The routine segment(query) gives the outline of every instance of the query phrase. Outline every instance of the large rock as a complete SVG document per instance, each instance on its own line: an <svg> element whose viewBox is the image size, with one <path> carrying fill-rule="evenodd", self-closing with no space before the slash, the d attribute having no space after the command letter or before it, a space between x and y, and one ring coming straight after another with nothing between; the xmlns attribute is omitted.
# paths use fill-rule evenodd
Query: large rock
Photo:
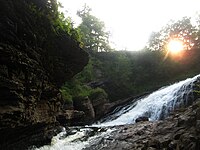
<svg viewBox="0 0 200 150"><path fill-rule="evenodd" d="M140 116L142 117L138 117L135 121L137 123L143 121L149 121L149 118L144 116Z"/></svg>
<svg viewBox="0 0 200 150"><path fill-rule="evenodd" d="M60 113L57 117L57 119L62 125L66 126L66 125L70 126L75 125L80 125L84 124L85 112L81 111L73 110L64 110L64 111Z"/></svg>
<svg viewBox="0 0 200 150"><path fill-rule="evenodd" d="M104 116L108 113L107 105L109 102L109 101L106 94L103 92L97 92L93 94L90 96L90 97L92 105L94 109L95 115L95 120L97 120Z"/></svg>
<svg viewBox="0 0 200 150"><path fill-rule="evenodd" d="M53 128L58 125L56 117L61 111L61 107L63 103L59 89L63 83L77 73L81 71L88 61L88 54L83 51L74 40L71 39L68 35L62 34L56 34L52 30L52 26L48 17L37 14L34 13L33 3L34 4L39 7L39 1L35 0L11 0L7 1L0 1L0 53L0 136L0 149L24 149L29 145L38 145L50 142L51 136L57 134L49 131L54 131ZM42 5L41 6L46 7L46 5Z"/></svg>
<svg viewBox="0 0 200 150"><path fill-rule="evenodd" d="M77 97L75 98L74 98L73 102L74 108L75 110L82 111L86 114L85 115L83 123L84 124L92 123L93 122L95 118L95 114L93 106L90 99L87 97Z"/></svg>

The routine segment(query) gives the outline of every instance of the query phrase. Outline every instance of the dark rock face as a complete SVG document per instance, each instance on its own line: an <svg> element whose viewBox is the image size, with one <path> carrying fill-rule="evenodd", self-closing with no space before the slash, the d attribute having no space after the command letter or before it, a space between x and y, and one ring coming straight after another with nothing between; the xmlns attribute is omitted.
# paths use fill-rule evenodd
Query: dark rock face
<svg viewBox="0 0 200 150"><path fill-rule="evenodd" d="M107 96L103 95L105 94L99 93L95 96L95 97L91 99L91 102L93 106L95 114L95 120L98 120L99 119L109 112L111 110L108 110L107 105L109 104L109 100L108 100Z"/></svg>
<svg viewBox="0 0 200 150"><path fill-rule="evenodd" d="M63 110L63 112L59 113L58 117L57 115L57 120L63 125L71 125L69 126L76 125L80 125L84 124L86 114L85 116L85 112L81 111L73 110Z"/></svg>
<svg viewBox="0 0 200 150"><path fill-rule="evenodd" d="M92 123L94 121L95 115L94 109L92 104L89 98L87 97L78 97L73 100L74 108L79 111L83 111L85 113L85 117L82 124Z"/></svg>
<svg viewBox="0 0 200 150"><path fill-rule="evenodd" d="M71 122L70 125L82 125L89 124L102 118L106 116L108 116L112 114L114 109L118 107L122 107L126 104L131 103L133 103L137 101L137 98L140 98L147 94L144 94L133 97L130 97L126 99L122 99L114 102L109 102L108 98L103 93L99 93L94 96L96 97L89 97L91 98L85 97L78 97L73 100L73 109L84 113L85 114L83 118L79 119L79 121ZM68 119L66 120L63 122L68 122ZM63 120L65 118L64 116ZM148 119L149 118L145 119L148 120ZM143 121L145 121L144 119Z"/></svg>
<svg viewBox="0 0 200 150"><path fill-rule="evenodd" d="M88 55L83 50L79 48L78 44L66 35L50 35L52 32L48 26L43 26L44 24L30 11L29 6L31 2L34 3L34 0L29 1L19 0L20 1L11 0L9 1L0 1L0 31L0 106L0 149L23 149L29 145L39 145L50 141L52 135L56 133L53 129L57 124L56 116L61 112L63 102L58 88L67 80L77 73L81 71L88 61ZM43 36L47 36L45 40L41 40ZM44 22L49 20L47 18Z"/></svg>

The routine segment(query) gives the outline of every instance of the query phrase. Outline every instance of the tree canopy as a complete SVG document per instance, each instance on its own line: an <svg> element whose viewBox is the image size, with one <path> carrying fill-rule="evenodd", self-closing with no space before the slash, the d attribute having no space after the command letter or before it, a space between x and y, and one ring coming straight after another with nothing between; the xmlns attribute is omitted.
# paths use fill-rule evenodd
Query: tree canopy
<svg viewBox="0 0 200 150"><path fill-rule="evenodd" d="M82 40L84 44L84 49L89 52L107 52L111 50L111 48L109 44L109 32L105 31L105 24L97 18L95 16L91 15L91 8L90 8L87 6L85 4L83 9L78 11L77 14L82 20L82 22L79 26L80 29L82 33Z"/></svg>
<svg viewBox="0 0 200 150"><path fill-rule="evenodd" d="M182 41L184 44L184 49L187 50L191 49L192 47L196 47L198 42L198 31L197 26L193 25L191 22L191 18L185 17L184 17L180 20L176 21L172 21L159 31L157 32L153 32L151 36L150 37L147 47L148 49L153 51L156 50L165 50L166 48L166 44L172 39L176 39Z"/></svg>

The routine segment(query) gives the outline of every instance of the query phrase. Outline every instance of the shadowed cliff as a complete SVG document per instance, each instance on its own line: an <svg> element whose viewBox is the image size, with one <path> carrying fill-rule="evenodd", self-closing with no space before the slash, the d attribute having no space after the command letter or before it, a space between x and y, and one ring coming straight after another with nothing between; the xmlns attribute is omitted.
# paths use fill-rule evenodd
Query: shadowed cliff
<svg viewBox="0 0 200 150"><path fill-rule="evenodd" d="M53 1L23 0L0 1L0 4L0 58L0 135L5 135L0 137L0 149L23 149L30 145L38 145L49 142L51 138L55 133L52 129L57 123L56 118L57 114L61 111L63 103L59 89L64 82L72 77L83 69L88 62L88 54L79 47L79 43L75 41L72 37L61 30L57 30L55 25L51 22L56 18L51 11L55 10Z"/></svg>

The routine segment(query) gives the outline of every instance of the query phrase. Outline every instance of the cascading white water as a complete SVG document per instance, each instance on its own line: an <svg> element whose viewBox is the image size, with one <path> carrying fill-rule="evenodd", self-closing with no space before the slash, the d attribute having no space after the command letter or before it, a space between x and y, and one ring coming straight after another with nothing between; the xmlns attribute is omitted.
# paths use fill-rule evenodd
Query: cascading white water
<svg viewBox="0 0 200 150"><path fill-rule="evenodd" d="M167 117L166 116L177 107L187 106L190 102L188 97L191 96L193 83L200 75L196 76L185 80L163 88L156 91L146 97L139 100L135 103L129 105L123 108L119 111L113 115L114 120L110 117L106 121L91 125L84 128L78 130L73 134L62 138L63 135L66 135L66 132L64 131L59 134L52 139L52 144L50 145L44 146L38 149L33 149L36 150L81 150L93 144L97 143L104 138L104 139L115 129L110 127L108 128L105 126L113 126L134 123L135 119L141 116L145 116L152 120L156 120ZM98 127L105 128L102 132L100 128L96 131L94 131L94 127ZM92 136L88 137L88 133L92 133L95 132Z"/></svg>
<svg viewBox="0 0 200 150"><path fill-rule="evenodd" d="M187 106L188 102L189 104L188 97L192 91L193 82L197 79L200 75L198 75L192 78L189 78L183 81L181 81L172 85L162 88L154 92L146 97L141 99L137 101L137 104L132 104L136 106L131 109L127 111L123 109L122 111L126 111L126 113L118 112L118 113L123 114L113 120L108 120L99 124L94 124L93 126L101 127L102 126L113 126L127 124L134 123L137 118L142 116L146 116L147 117L151 120L157 120L165 117L172 111L176 108L183 106ZM132 105L128 106L132 108Z"/></svg>
<svg viewBox="0 0 200 150"><path fill-rule="evenodd" d="M105 139L111 132L115 130L116 129L108 129L104 132L99 131L97 134L88 138L87 137L87 132L91 132L94 130L91 128L83 128L76 132L75 134L67 136L66 138L62 138L62 136L66 134L66 131L64 131L58 134L57 136L53 137L52 142L51 140L51 145L46 145L42 147L38 148L32 148L29 150L81 150L87 147L88 146L98 142L99 141L103 138ZM88 140L84 140L85 137Z"/></svg>

